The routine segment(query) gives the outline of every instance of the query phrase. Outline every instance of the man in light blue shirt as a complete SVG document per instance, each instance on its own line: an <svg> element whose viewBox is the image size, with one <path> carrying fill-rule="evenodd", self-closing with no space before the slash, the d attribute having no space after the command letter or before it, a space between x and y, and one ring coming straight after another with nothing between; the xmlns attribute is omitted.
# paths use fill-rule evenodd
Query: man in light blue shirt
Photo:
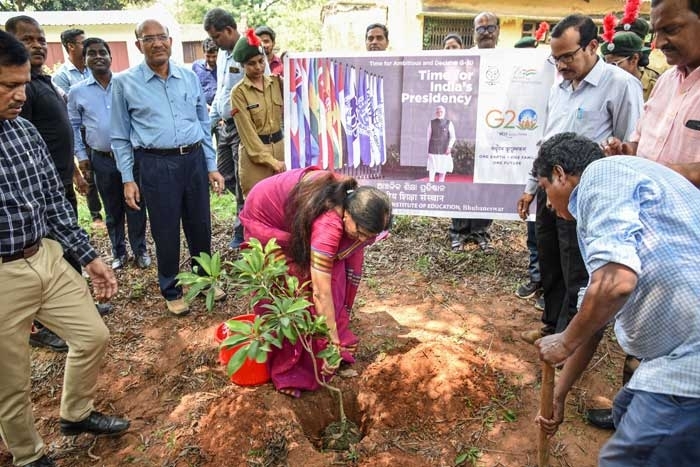
<svg viewBox="0 0 700 467"><path fill-rule="evenodd" d="M84 80L92 75L85 63L83 52L84 31L80 29L68 29L61 33L61 42L67 53L69 59L64 62L52 78L52 82L60 91L66 100L71 86ZM99 194L94 183L91 164L89 159L92 154L88 154L88 159L80 160L78 166L87 184L87 191L85 195L92 219L94 228L104 228L101 211L102 207ZM83 137L85 132L81 132L78 136Z"/></svg>
<svg viewBox="0 0 700 467"><path fill-rule="evenodd" d="M641 114L643 104L641 83L634 76L613 65L606 64L598 55L597 27L590 17L574 14L564 18L552 29L551 44L552 54L549 61L557 67L564 81L554 85L550 93L543 141L561 132L573 132L601 143L611 136L631 135ZM578 290L586 285L588 277L576 239L576 222L558 218L547 208L546 194L540 189L537 193L536 233L543 294L545 303L542 319L544 326L540 329L522 332L521 337L531 343L544 335L563 331L576 312ZM518 202L518 209L521 216L526 215L537 188L535 180L530 178L523 195Z"/></svg>
<svg viewBox="0 0 700 467"><path fill-rule="evenodd" d="M83 51L88 68L92 71L91 76L71 87L68 96L68 113L75 137L75 153L80 162L88 160L87 150L82 140L81 132L84 127L86 141L89 147L91 164L97 188L104 202L107 219L106 224L112 248L112 269L120 269L126 264L128 257L126 249L124 223L126 218L132 251L139 267L146 268L150 266L151 259L147 252L145 236L146 218L145 210L134 210L128 207L124 201L122 180L111 147L110 129L111 125L112 90L111 54L108 43L98 38L89 38L84 41Z"/></svg>
<svg viewBox="0 0 700 467"><path fill-rule="evenodd" d="M244 78L244 72L243 67L233 59L233 49L240 36L237 30L237 25L231 14L222 8L214 8L206 13L203 26L206 32L219 48L217 60L217 90L210 109L211 126L218 130L218 168L226 181L226 189L236 196L237 208L237 214L241 211L244 202L238 174L238 155L240 138L231 113L231 91L236 84ZM243 228L237 215L234 223L234 231L233 238L229 246L237 249L243 241Z"/></svg>
<svg viewBox="0 0 700 467"><path fill-rule="evenodd" d="M71 86L91 76L91 73L85 62L83 55L83 42L85 38L85 32L81 29L69 29L61 32L61 42L68 55L68 59L58 70L52 77L52 82L67 95Z"/></svg>
<svg viewBox="0 0 700 467"><path fill-rule="evenodd" d="M579 243L590 277L580 310L563 333L546 336L536 342L541 359L553 365L565 363L554 389L554 414L551 420L538 417L539 424L549 433L554 433L563 419L566 395L589 363L606 324L614 318L616 338L625 352L641 358L641 363L629 382L615 397L613 412L616 433L600 451L599 466L696 466L700 455L700 272L698 249L700 242L700 191L678 173L664 166L643 158L627 156L605 157L598 143L571 133L564 133L551 138L542 145L532 168L558 216L577 220Z"/></svg>
<svg viewBox="0 0 700 467"><path fill-rule="evenodd" d="M188 304L182 299L182 288L177 284L180 256L180 223L184 229L191 257L211 252L211 227L208 180L218 194L224 189L224 179L216 169L216 158L210 135L210 122L201 86L194 72L170 60L172 40L166 28L156 20L148 19L139 24L135 31L137 39L136 46L144 55L145 61L112 78L112 120L111 143L123 181L125 202L130 207L139 211L142 194L147 207L152 235L156 245L159 286L169 311L177 316L189 312ZM215 290L217 299L224 299L223 291ZM139 174L134 173L135 162L139 167ZM135 183L135 174L141 183Z"/></svg>

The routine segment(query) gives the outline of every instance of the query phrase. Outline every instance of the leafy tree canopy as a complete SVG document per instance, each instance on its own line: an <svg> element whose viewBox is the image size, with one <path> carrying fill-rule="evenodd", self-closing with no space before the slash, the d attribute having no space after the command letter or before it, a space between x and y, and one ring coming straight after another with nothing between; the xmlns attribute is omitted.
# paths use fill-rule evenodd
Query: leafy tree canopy
<svg viewBox="0 0 700 467"><path fill-rule="evenodd" d="M152 2L149 0L0 0L0 11L69 11L92 10L121 10L128 6L137 5L141 5Z"/></svg>
<svg viewBox="0 0 700 467"><path fill-rule="evenodd" d="M204 16L209 9L217 7L224 8L232 13L237 23L241 24L241 18L245 15L247 27L254 27L265 24L274 29L277 35L276 43L278 50L302 51L315 50L320 50L320 39L321 21L320 16L321 6L326 3L324 0L184 0L179 4L180 8L176 16L180 23L187 23L202 24Z"/></svg>

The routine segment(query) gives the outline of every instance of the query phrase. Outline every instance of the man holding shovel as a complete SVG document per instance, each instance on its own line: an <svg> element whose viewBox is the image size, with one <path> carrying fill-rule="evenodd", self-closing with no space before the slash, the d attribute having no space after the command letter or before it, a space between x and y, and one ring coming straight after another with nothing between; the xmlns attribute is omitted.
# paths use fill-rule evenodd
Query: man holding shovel
<svg viewBox="0 0 700 467"><path fill-rule="evenodd" d="M572 133L561 133L543 143L532 169L558 216L576 220L579 243L590 278L580 309L564 332L544 337L535 342L542 360L552 365L565 363L554 389L554 414L549 420L538 414L537 422L551 436L563 420L566 395L589 363L607 323L615 319L615 334L625 352L641 357L641 364L629 382L615 397L613 413L616 432L600 451L599 466L692 466L700 459L700 313L700 264L697 247L700 240L700 191L675 171L651 161L631 156L605 157L599 144Z"/></svg>

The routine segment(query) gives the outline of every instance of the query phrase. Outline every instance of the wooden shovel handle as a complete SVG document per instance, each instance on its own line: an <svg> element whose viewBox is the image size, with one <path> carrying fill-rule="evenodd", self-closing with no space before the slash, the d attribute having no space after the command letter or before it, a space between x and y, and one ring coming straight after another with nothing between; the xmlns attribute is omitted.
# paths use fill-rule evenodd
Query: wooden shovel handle
<svg viewBox="0 0 700 467"><path fill-rule="evenodd" d="M553 415L553 400L554 378L554 368L549 364L543 361L542 366L542 376L540 406L540 415L547 419L551 419ZM541 427L538 434L538 467L547 467L549 464L549 441L544 430Z"/></svg>

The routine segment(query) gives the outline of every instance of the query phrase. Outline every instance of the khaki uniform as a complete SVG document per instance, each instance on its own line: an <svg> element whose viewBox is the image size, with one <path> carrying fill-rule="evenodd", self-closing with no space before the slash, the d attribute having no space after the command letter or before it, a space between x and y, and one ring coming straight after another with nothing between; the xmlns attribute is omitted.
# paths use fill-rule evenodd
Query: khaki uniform
<svg viewBox="0 0 700 467"><path fill-rule="evenodd" d="M640 70L642 74L640 78L643 90L643 97L645 103L647 101L656 82L659 76L659 73L649 68L644 68Z"/></svg>
<svg viewBox="0 0 700 467"><path fill-rule="evenodd" d="M649 55L649 63L648 68L652 69L656 71L661 74L672 67L668 64L665 57L662 52L658 49L653 49Z"/></svg>
<svg viewBox="0 0 700 467"><path fill-rule="evenodd" d="M284 161L284 141L280 140L274 143L264 144L260 137L268 138L281 130L283 114L282 81L278 76L264 76L264 92L257 89L246 75L231 91L232 113L241 141L239 148L239 177L242 191L244 198L257 182L274 174L273 164L277 161Z"/></svg>
<svg viewBox="0 0 700 467"><path fill-rule="evenodd" d="M3 324L0 335L3 345L3 353L0 359L0 373L2 380L0 387L0 430L3 439L13 455L15 463L23 465L35 461L44 454L45 446L34 424L34 417L29 396L31 368L27 334L35 318L55 332L68 343L69 349L65 365L63 391L61 395L60 417L70 421L84 420L94 409L93 401L99 371L109 338L109 332L103 320L97 312L85 279L63 259L63 248L58 242L44 238L38 252L29 258L8 262L0 262L0 290L4 302L0 309L0 319Z"/></svg>

